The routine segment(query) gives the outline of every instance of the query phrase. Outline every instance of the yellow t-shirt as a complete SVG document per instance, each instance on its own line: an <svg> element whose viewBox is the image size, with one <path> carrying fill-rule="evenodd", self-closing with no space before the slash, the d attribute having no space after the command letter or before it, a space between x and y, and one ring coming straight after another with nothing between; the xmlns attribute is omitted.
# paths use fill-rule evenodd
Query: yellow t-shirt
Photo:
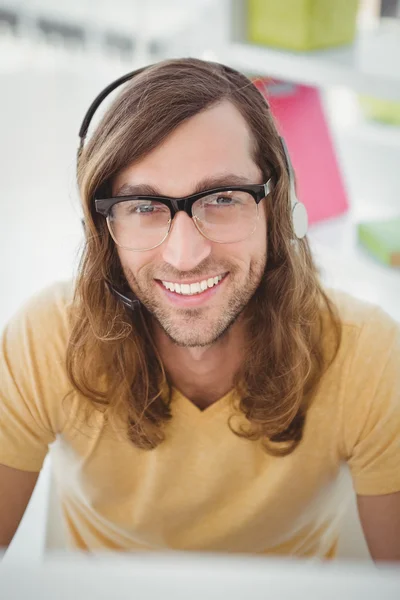
<svg viewBox="0 0 400 600"><path fill-rule="evenodd" d="M356 492L363 495L400 492L400 327L380 309L340 293L329 292L339 307L344 324L342 345L337 359L324 377L307 417L303 441L295 452L283 458L268 456L259 443L241 439L232 433L227 423L231 410L231 394L227 395L203 412L175 390L172 401L173 418L168 424L166 441L152 451L141 450L113 434L97 411L86 425L80 414L84 401L76 391L67 406L62 400L71 388L64 365L68 331L67 309L71 299L71 283L57 283L31 299L8 324L2 339L0 361L0 463L26 471L40 471L49 444L68 537L72 546L82 549L161 550L168 549L292 555L303 557L330 557L334 555L341 520L349 493L344 467L349 464Z"/></svg>

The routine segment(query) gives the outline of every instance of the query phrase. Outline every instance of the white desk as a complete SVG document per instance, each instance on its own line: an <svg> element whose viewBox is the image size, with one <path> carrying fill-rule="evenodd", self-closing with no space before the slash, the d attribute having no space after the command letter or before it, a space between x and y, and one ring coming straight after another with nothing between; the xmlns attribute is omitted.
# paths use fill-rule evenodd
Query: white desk
<svg viewBox="0 0 400 600"><path fill-rule="evenodd" d="M382 567L378 570L374 565L317 563L289 560L284 561L264 558L214 555L202 555L174 553L166 555L141 555L65 556L53 557L38 565L0 565L0 597L9 600L25 600L30 597L42 600L110 600L133 600L170 600L248 600L294 600L375 600L380 597L389 600L398 600L400 596L400 567Z"/></svg>

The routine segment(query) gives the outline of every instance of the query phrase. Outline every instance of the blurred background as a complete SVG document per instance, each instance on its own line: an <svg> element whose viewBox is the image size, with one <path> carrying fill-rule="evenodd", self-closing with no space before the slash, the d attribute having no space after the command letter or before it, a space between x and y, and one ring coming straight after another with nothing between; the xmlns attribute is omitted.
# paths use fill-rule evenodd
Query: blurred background
<svg viewBox="0 0 400 600"><path fill-rule="evenodd" d="M267 95L289 148L297 174L300 199L308 206L311 224L309 238L325 282L379 305L400 321L400 2L396 0L168 0L68 0L0 0L0 103L1 159L0 282L0 329L28 296L56 280L70 278L75 272L82 240L81 215L75 180L75 160L80 123L91 101L104 86L119 76L141 66L169 57L192 56L223 62L255 78L260 89ZM13 543L10 556L37 556L50 539L46 524L52 500L51 480L46 466L28 512ZM358 541L354 550L348 540L347 553L366 554ZM353 514L351 528L358 527Z"/></svg>

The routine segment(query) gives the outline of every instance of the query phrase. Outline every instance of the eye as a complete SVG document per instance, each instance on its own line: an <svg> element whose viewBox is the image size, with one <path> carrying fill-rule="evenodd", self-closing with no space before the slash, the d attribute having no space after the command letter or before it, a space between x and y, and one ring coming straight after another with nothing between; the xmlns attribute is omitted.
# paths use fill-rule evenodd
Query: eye
<svg viewBox="0 0 400 600"><path fill-rule="evenodd" d="M114 218L123 218L145 216L156 216L162 213L169 213L169 209L164 205L154 201L133 200L131 201L123 201L115 205L114 206L111 215Z"/></svg>
<svg viewBox="0 0 400 600"><path fill-rule="evenodd" d="M231 206L236 204L239 202L238 199L231 196L225 195L216 195L210 197L206 199L206 203L209 205L216 206Z"/></svg>
<svg viewBox="0 0 400 600"><path fill-rule="evenodd" d="M132 212L136 214L152 214L157 211L157 207L153 205L149 204L142 204L134 207L130 207Z"/></svg>
<svg viewBox="0 0 400 600"><path fill-rule="evenodd" d="M235 198L224 196L219 196L216 200L218 204L223 205L228 204L233 204L236 202Z"/></svg>

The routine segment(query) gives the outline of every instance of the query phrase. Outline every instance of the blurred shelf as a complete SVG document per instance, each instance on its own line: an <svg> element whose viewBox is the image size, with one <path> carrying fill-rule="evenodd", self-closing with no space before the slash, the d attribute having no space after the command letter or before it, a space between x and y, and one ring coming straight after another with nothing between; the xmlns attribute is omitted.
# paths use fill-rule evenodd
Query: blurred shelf
<svg viewBox="0 0 400 600"><path fill-rule="evenodd" d="M380 146L385 146L393 151L400 152L400 126L399 126L359 119L360 120L351 127L347 127L344 133L349 137L356 138L361 141L376 144Z"/></svg>
<svg viewBox="0 0 400 600"><path fill-rule="evenodd" d="M238 42L205 46L217 60L249 74L274 77L308 85L322 87L343 86L358 92L393 100L400 100L400 68L398 58L400 54L400 26L390 21L368 31L360 32L355 42L350 46L311 52L295 52ZM204 47L196 53L196 49L189 44L187 49L201 58L205 54Z"/></svg>
<svg viewBox="0 0 400 600"><path fill-rule="evenodd" d="M369 145L379 146L379 151L383 150L388 152L389 156L397 156L397 160L400 160L400 125L397 125L367 118L363 113L362 109L358 101L357 94L350 90L342 88L332 88L328 90L324 90L323 98L325 113L330 124L331 132L334 136L344 137L349 141L355 141Z"/></svg>

